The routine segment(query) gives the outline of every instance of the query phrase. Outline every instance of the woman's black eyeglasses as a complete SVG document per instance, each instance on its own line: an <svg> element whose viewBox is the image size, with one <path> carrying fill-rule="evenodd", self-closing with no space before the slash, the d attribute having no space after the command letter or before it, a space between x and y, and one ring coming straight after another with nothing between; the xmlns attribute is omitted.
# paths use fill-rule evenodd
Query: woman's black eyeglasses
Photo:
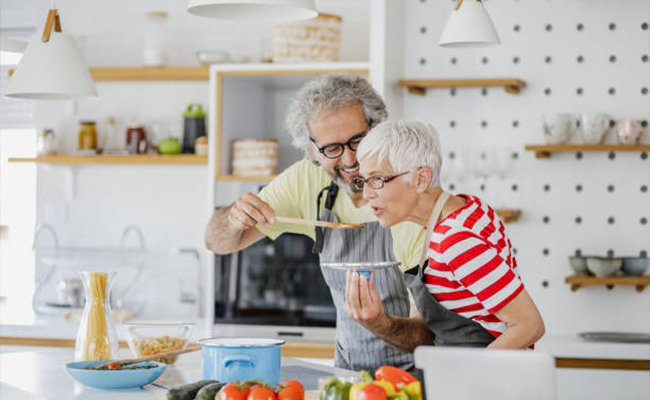
<svg viewBox="0 0 650 400"><path fill-rule="evenodd" d="M317 150L327 158L331 159L335 159L343 155L345 146L346 146L352 151L356 151L362 139L366 136L367 132L365 132L354 136L349 140L345 143L334 143L326 145L322 147L318 147L314 140L310 136L310 141L315 148Z"/></svg>
<svg viewBox="0 0 650 400"><path fill-rule="evenodd" d="M415 170L411 170L396 175L390 176L381 176L377 175L375 176L371 176L367 178L356 177L351 181L358 189L362 190L365 184L368 184L369 187L376 190L383 188L385 184L395 179L396 178L404 175L414 171Z"/></svg>

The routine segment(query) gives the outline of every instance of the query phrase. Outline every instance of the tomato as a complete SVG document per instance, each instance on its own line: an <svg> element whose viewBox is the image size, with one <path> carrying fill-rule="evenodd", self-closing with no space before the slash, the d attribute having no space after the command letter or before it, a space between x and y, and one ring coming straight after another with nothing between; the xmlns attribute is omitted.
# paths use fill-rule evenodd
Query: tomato
<svg viewBox="0 0 650 400"><path fill-rule="evenodd" d="M304 390L297 386L286 386L283 388L279 388L277 396L277 400L304 400L305 395Z"/></svg>
<svg viewBox="0 0 650 400"><path fill-rule="evenodd" d="M356 400L387 400L387 395L386 391L383 387L370 383L361 389L357 395Z"/></svg>
<svg viewBox="0 0 650 400"><path fill-rule="evenodd" d="M276 393L271 388L261 385L257 385L251 388L250 392L245 400L277 400Z"/></svg>
<svg viewBox="0 0 650 400"><path fill-rule="evenodd" d="M300 381L294 380L288 380L280 383L279 388L291 387L295 387L299 388L304 394L304 388Z"/></svg>
<svg viewBox="0 0 650 400"><path fill-rule="evenodd" d="M377 369L375 374L376 380L382 380L391 382L396 388L399 388L399 384L403 383L407 385L412 382L417 381L415 377L409 373L398 368L391 366L382 366Z"/></svg>
<svg viewBox="0 0 650 400"><path fill-rule="evenodd" d="M218 394L218 400L247 400L250 390L249 385L243 385L237 382L230 382L221 388Z"/></svg>

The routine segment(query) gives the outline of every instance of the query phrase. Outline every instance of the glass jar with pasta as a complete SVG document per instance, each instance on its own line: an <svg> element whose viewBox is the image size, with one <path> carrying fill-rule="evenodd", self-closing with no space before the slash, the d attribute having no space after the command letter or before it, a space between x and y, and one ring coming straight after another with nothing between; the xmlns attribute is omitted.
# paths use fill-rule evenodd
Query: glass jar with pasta
<svg viewBox="0 0 650 400"><path fill-rule="evenodd" d="M86 304L78 330L75 347L75 360L80 361L103 360L109 360L117 358L118 352L118 339L115 327L110 317L111 313L109 299L109 293L115 276L115 272L80 272L86 293Z"/></svg>

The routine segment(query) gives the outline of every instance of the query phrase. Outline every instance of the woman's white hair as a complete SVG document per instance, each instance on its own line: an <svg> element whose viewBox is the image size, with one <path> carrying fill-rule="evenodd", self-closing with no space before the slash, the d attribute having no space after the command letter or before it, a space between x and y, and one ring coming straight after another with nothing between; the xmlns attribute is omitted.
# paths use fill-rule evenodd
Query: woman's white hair
<svg viewBox="0 0 650 400"><path fill-rule="evenodd" d="M421 121L390 120L380 123L365 136L357 150L357 157L360 161L376 154L379 165L386 159L396 173L406 172L421 167L429 167L433 173L429 188L440 187L440 171L442 163L440 145L437 131L428 123Z"/></svg>
<svg viewBox="0 0 650 400"><path fill-rule="evenodd" d="M381 97L363 77L352 74L327 74L317 79L309 82L302 87L293 99L289 107L285 122L287 128L292 137L292 144L297 148L302 150L309 156L308 148L310 144L310 133L308 125L310 118L316 117L322 110L337 110L344 107L354 105L360 105L363 111L364 116L370 128L387 118L386 105Z"/></svg>

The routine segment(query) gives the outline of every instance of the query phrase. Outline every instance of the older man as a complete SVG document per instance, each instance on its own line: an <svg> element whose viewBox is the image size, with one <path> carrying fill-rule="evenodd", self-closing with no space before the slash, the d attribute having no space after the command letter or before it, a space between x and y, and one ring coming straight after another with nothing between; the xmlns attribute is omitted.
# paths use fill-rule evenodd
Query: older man
<svg viewBox="0 0 650 400"><path fill-rule="evenodd" d="M338 262L399 261L405 266L412 266L417 260L422 241L423 230L413 223L400 224L388 229L380 226L359 189L352 182L360 173L355 150L369 130L387 117L386 105L365 79L358 76L337 74L324 76L305 85L294 98L287 115L286 124L296 146L305 152L306 158L294 164L266 186L258 195L248 193L239 198L233 205L215 212L206 230L206 246L221 255L245 248L266 236L274 239L285 232L304 234L315 240L314 251L320 254L321 268L337 309L337 324L335 366L349 369L373 369L381 365L392 365L405 369L413 368L412 354L389 345L354 320L344 311L346 282L345 270L327 267L324 263ZM405 317L409 316L409 302L406 287L386 280L384 284L379 283L376 288L384 309L392 315ZM334 221L363 224L366 228L354 230L313 228L309 226L284 224L275 222L276 215L314 220Z"/></svg>

